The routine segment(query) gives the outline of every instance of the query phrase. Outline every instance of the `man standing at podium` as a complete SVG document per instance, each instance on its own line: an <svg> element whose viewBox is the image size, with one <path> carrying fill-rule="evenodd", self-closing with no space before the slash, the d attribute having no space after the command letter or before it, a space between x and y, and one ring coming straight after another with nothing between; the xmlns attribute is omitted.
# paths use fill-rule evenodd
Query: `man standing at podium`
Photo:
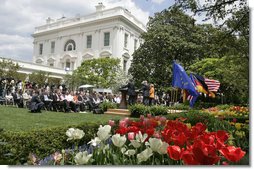
<svg viewBox="0 0 254 170"><path fill-rule="evenodd" d="M136 95L134 82L131 78L129 82L126 86L121 87L124 88L128 88L127 93L128 97L129 96L128 100L128 104L131 105L135 104L136 100Z"/></svg>

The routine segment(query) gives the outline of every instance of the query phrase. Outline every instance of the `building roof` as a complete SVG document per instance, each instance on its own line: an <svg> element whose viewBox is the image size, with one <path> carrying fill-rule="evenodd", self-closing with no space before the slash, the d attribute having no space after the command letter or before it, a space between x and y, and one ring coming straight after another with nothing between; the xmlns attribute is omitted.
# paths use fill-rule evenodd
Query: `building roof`
<svg viewBox="0 0 254 170"><path fill-rule="evenodd" d="M104 20L116 18L120 18L124 21L130 24L135 28L141 32L145 32L146 28L142 22L141 22L133 15L126 9L122 7L117 7L113 8L99 11L97 11L88 15L83 16L77 15L76 17L72 18L67 18L63 17L57 20L55 20L48 18L47 20L47 24L40 26L35 28L35 33L31 36L35 37L44 33L53 32L58 30L59 29L76 27L77 26L88 25L95 22L100 22Z"/></svg>

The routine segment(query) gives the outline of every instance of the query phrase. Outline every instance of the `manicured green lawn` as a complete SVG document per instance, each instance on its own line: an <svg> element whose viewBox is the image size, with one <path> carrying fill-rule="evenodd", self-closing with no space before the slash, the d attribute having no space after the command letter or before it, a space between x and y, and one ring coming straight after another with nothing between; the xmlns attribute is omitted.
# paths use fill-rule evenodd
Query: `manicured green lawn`
<svg viewBox="0 0 254 170"><path fill-rule="evenodd" d="M30 113L27 109L19 108L15 108L11 106L0 106L0 128L7 130L14 131L28 131L28 130L44 128L55 127L63 125L72 125L84 123L88 122L89 123L106 123L110 119L115 119L113 120L119 119L124 117L121 116L107 115L87 113L74 113L52 112L48 112L43 110L42 113Z"/></svg>

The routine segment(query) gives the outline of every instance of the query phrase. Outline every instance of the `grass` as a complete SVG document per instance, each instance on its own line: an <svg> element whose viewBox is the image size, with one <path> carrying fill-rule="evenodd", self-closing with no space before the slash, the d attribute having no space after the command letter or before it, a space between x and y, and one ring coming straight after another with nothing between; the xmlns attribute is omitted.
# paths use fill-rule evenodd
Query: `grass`
<svg viewBox="0 0 254 170"><path fill-rule="evenodd" d="M112 119L116 120L117 119L121 119L122 117L123 116L106 115L102 114L82 113L72 113L54 112L42 111L42 113L30 113L27 109L19 108L15 108L11 106L0 106L0 129L3 129L11 131L28 131L33 129L37 129L53 127L58 127L64 125L74 125L84 123L101 123L105 124L108 120Z"/></svg>

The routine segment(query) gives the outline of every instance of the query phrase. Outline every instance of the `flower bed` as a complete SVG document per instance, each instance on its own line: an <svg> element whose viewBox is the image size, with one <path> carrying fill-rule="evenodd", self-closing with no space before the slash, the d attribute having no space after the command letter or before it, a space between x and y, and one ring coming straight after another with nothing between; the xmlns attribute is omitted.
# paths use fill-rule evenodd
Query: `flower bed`
<svg viewBox="0 0 254 170"><path fill-rule="evenodd" d="M249 118L249 109L247 107L233 106L231 107L229 107L225 109L221 109L218 107L212 107L207 109L203 109L204 112L208 112L210 114L216 117L234 118L250 119Z"/></svg>
<svg viewBox="0 0 254 170"><path fill-rule="evenodd" d="M193 125L189 123L184 123L187 118L179 118L175 120L168 120L164 117L158 116L154 117L148 114L147 117L141 116L140 119L135 121L128 118L124 118L117 123L113 121L109 121L109 125L100 125L95 137L89 142L81 146L76 145L76 147L72 149L62 150L61 152L57 152L42 160L39 160L35 155L31 154L29 163L35 165L60 165L71 164L82 165L86 164L99 165L183 165L220 165L237 164L245 155L247 153L240 148L229 143L230 135L226 130L220 130L209 132L206 125L200 122ZM78 129L70 129L66 132L69 142L77 143L86 134Z"/></svg>

